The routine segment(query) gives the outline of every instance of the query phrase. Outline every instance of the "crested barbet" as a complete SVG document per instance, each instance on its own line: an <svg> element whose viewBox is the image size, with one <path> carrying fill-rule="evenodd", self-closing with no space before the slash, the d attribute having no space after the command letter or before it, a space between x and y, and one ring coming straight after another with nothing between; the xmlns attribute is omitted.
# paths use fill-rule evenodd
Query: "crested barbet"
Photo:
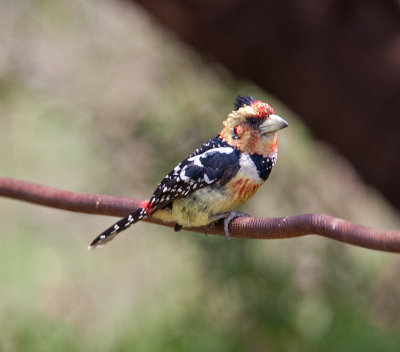
<svg viewBox="0 0 400 352"><path fill-rule="evenodd" d="M234 105L235 109L229 114L223 123L224 127L219 135L205 143L191 155L176 166L158 185L150 199L141 203L140 208L134 211L103 232L91 243L90 248L104 245L111 240L120 232L124 230L134 223L150 216L168 223L174 223L176 232L183 227L201 227L224 218L224 225L225 235L229 239L229 223L233 218L245 215L234 210L252 197L259 188L267 179L277 159L277 132L288 126L287 122L275 114L271 106L250 96L238 96Z"/></svg>

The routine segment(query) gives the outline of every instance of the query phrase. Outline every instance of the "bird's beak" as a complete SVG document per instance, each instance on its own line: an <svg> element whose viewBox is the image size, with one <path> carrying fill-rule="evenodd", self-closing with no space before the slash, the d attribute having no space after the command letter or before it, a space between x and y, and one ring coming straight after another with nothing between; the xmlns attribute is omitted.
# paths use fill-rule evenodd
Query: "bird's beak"
<svg viewBox="0 0 400 352"><path fill-rule="evenodd" d="M259 126L260 129L262 134L272 132L274 132L282 129L288 127L288 123L283 119L277 115L273 114L271 114L268 119L267 119L262 123Z"/></svg>

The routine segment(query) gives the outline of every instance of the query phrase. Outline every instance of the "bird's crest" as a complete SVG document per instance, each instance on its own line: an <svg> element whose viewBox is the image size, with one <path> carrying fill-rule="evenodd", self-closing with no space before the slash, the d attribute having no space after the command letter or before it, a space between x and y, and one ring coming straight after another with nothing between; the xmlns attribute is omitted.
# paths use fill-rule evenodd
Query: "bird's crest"
<svg viewBox="0 0 400 352"><path fill-rule="evenodd" d="M246 106L250 106L257 100L251 96L238 96L234 104L235 110L237 110L242 107Z"/></svg>

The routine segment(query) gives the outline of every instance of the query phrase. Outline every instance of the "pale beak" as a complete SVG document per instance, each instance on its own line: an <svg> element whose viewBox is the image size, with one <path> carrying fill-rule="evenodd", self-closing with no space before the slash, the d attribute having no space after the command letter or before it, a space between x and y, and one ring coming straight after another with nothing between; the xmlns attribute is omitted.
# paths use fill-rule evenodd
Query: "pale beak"
<svg viewBox="0 0 400 352"><path fill-rule="evenodd" d="M267 119L262 123L259 126L260 130L262 134L272 132L274 132L282 129L288 127L288 123L283 119L277 115L271 114L268 119Z"/></svg>

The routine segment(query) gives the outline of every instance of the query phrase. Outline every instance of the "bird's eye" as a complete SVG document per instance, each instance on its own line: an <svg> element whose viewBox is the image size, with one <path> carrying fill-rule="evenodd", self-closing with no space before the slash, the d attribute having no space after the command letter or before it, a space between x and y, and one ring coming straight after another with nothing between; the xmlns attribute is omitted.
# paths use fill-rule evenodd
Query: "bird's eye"
<svg viewBox="0 0 400 352"><path fill-rule="evenodd" d="M254 127L258 125L258 119L254 117L249 117L247 118L247 122L250 126Z"/></svg>
<svg viewBox="0 0 400 352"><path fill-rule="evenodd" d="M239 130L238 126L236 126L233 130L233 139L237 140L238 139L240 138L238 134Z"/></svg>

